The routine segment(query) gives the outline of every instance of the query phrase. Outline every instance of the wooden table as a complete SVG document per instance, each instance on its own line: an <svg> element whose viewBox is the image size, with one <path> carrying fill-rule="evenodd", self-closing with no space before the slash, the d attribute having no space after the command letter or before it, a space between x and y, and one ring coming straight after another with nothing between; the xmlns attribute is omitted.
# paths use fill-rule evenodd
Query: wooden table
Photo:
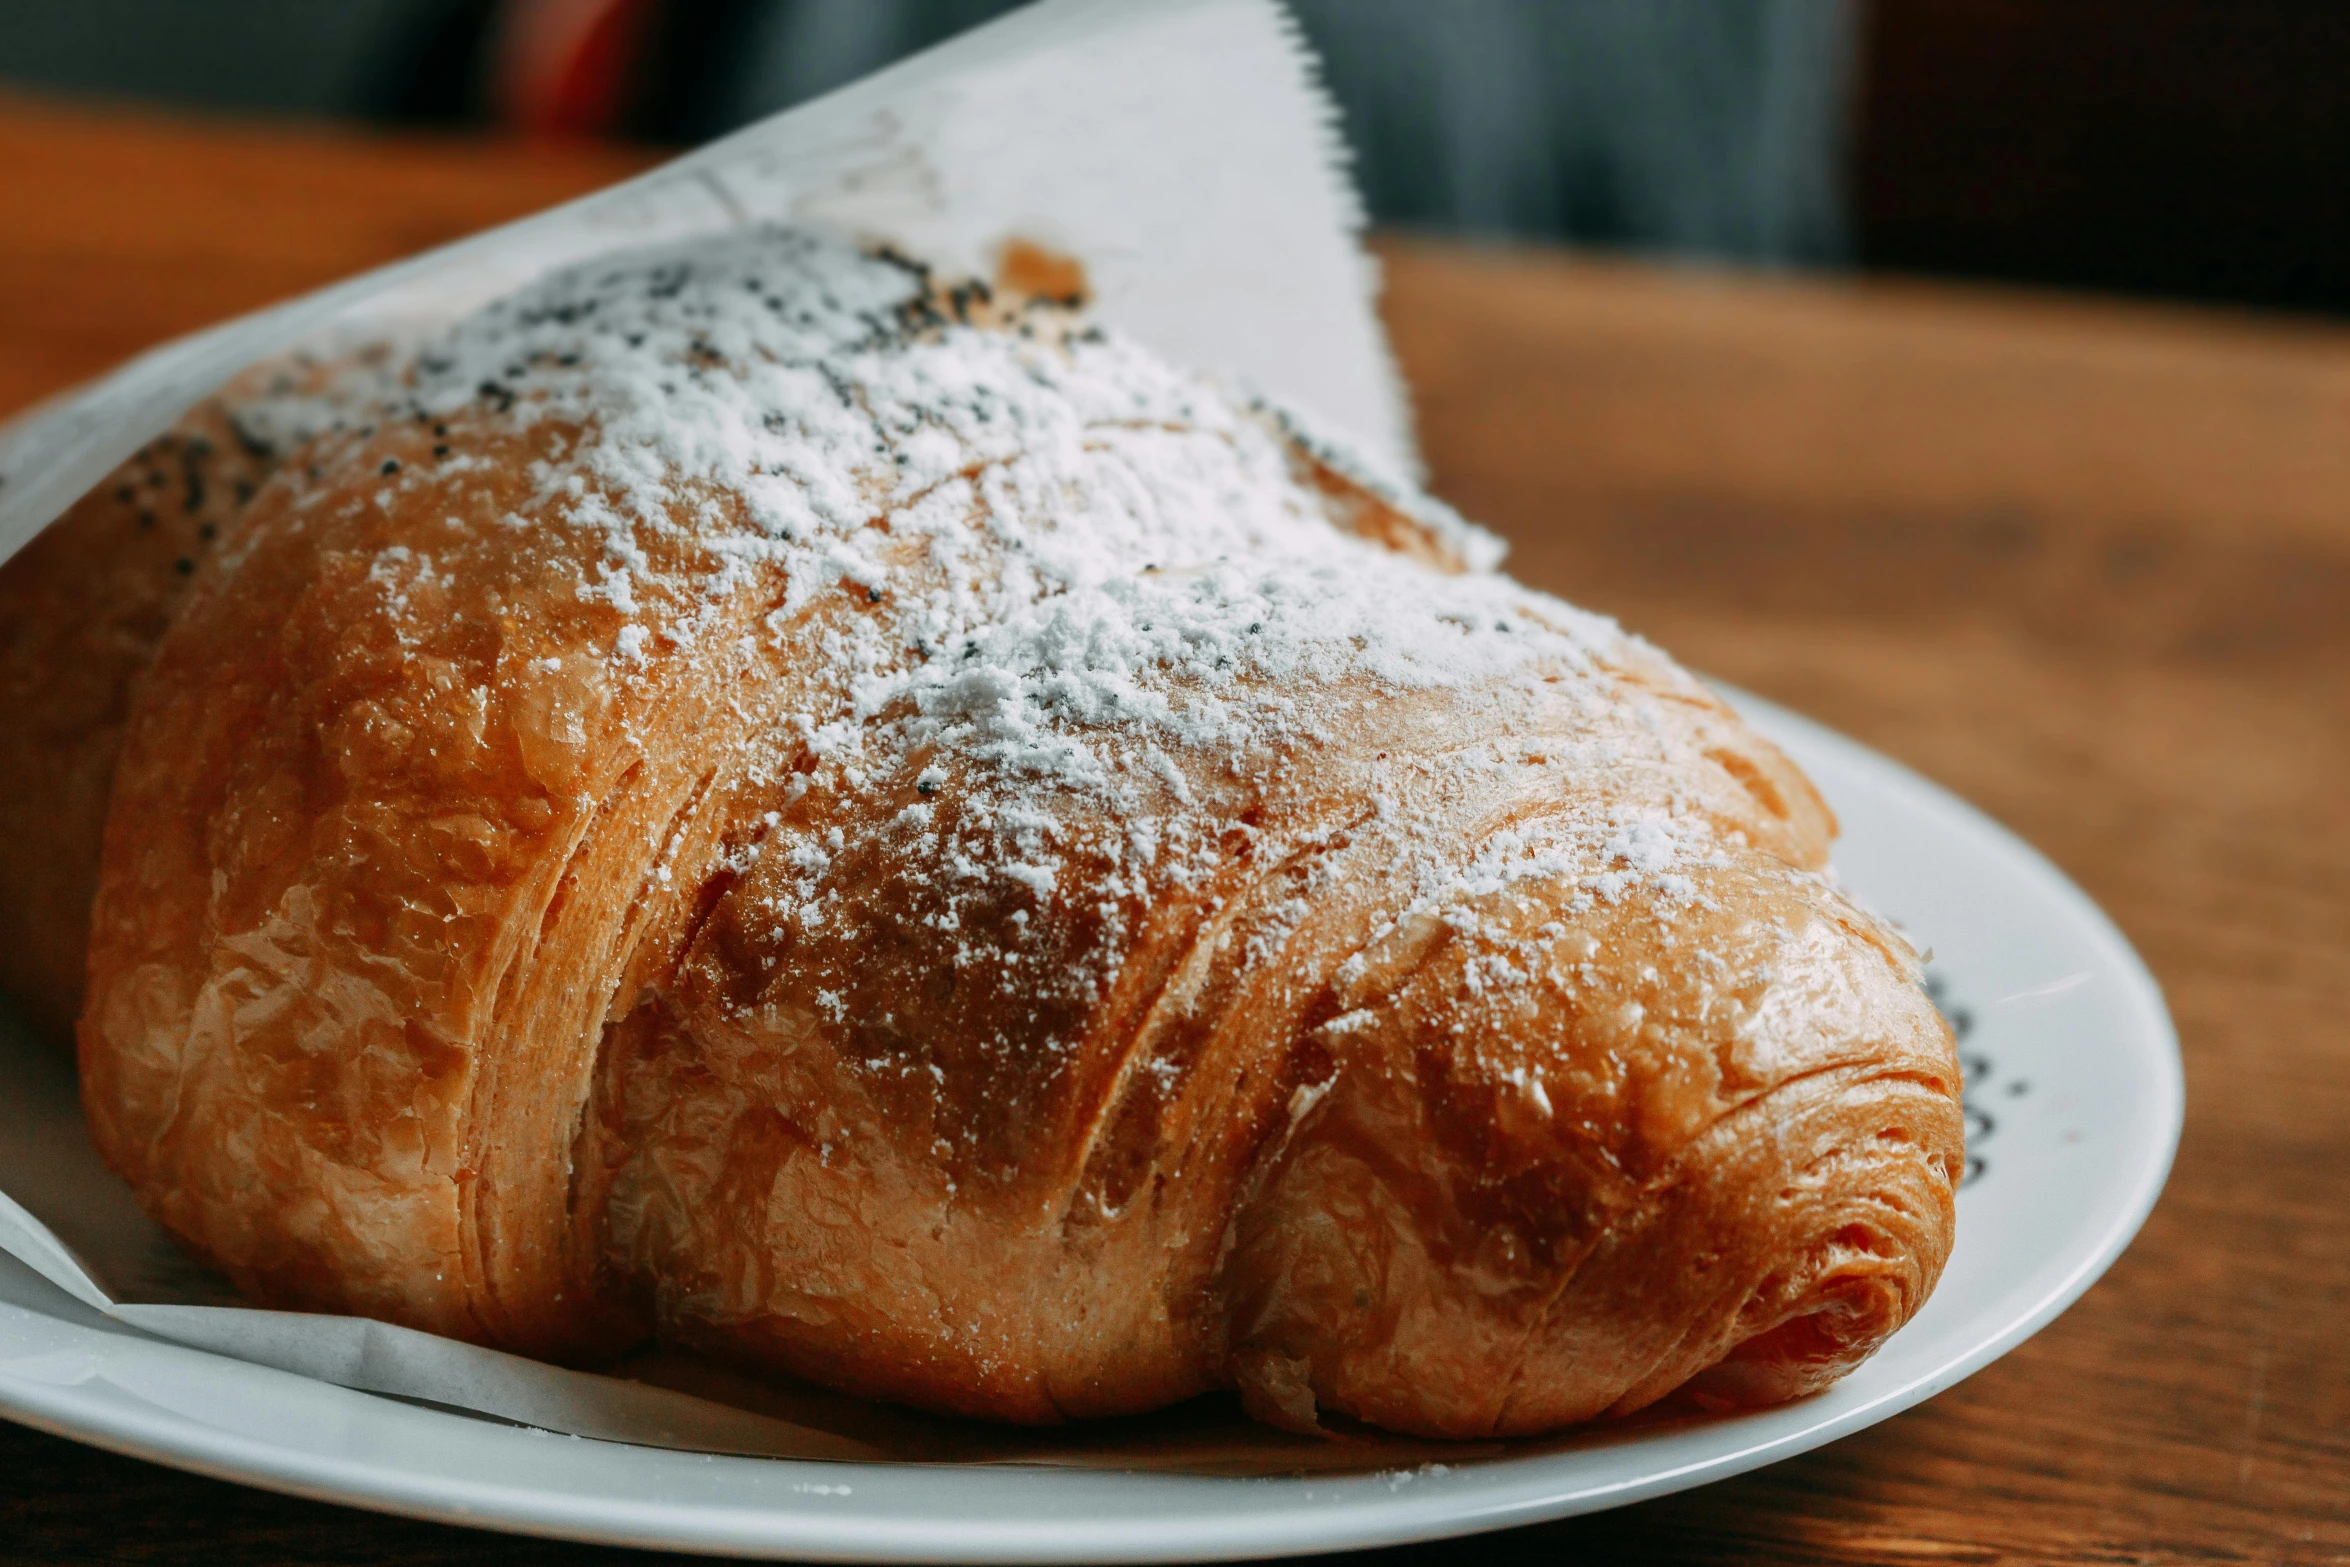
<svg viewBox="0 0 2350 1567"><path fill-rule="evenodd" d="M1481 1542L1480 1561L2350 1561L2350 673L2350 332L2319 326L1902 286L1764 282L1397 241L1388 245L1388 311L1439 491L1513 537L1522 576L1623 618L1701 667L1810 712L1948 783L2038 843L2114 914L2164 982L2185 1043L2190 1113L2170 1190L2134 1248L2078 1307L2014 1354L1930 1404L1825 1450L1693 1494ZM642 155L199 126L0 102L0 409L12 408L163 336L607 181ZM416 1562L645 1560L362 1515L200 1480L0 1425L0 1561Z"/></svg>

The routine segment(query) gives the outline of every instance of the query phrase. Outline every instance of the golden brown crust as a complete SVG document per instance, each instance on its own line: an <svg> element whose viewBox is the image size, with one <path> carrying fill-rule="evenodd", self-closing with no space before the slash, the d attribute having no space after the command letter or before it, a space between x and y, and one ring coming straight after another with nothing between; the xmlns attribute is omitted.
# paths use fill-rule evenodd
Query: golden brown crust
<svg viewBox="0 0 2350 1567"><path fill-rule="evenodd" d="M763 478L715 484L669 464L657 492L607 455L634 405L492 389L430 431L400 420L259 501L222 567L199 582L140 693L109 822L81 1050L98 1142L158 1216L265 1302L367 1313L541 1355L590 1359L652 1332L856 1391L967 1414L1031 1422L1130 1411L1233 1386L1264 1419L1310 1427L1326 1412L1448 1437L1532 1432L1692 1389L1728 1403L1787 1398L1840 1375L1917 1309L1947 1256L1960 1144L1955 1060L1906 947L1824 880L1829 814L1789 762L1653 649L1500 580L1449 576L1341 538L1339 527L1456 568L1462 535L1172 380L1135 414L1095 393L1150 373L1129 348L971 334L913 304L901 339L856 313L857 347L818 357L857 444L834 523L763 520ZM914 372L986 389L987 418L890 420ZM1265 577L1167 552L1250 511ZM1045 569L1073 536L1112 570L1096 583ZM667 263L643 274L651 311L703 285ZM515 314L530 331L591 313L558 293ZM727 340L696 316L689 363L707 368ZM985 639L1040 615L1016 649Z"/></svg>
<svg viewBox="0 0 2350 1567"><path fill-rule="evenodd" d="M140 451L0 568L0 985L43 1030L68 1035L80 1005L89 908L97 877L100 841L115 759L134 692L189 580L215 547L221 531L274 465L237 442L220 405L211 402Z"/></svg>
<svg viewBox="0 0 2350 1567"><path fill-rule="evenodd" d="M90 911L115 763L136 691L189 585L231 533L247 505L290 456L348 410L353 425L386 372L381 350L325 362L299 358L250 369L132 456L19 552L0 564L0 987L42 1031L69 1038L81 1003Z"/></svg>

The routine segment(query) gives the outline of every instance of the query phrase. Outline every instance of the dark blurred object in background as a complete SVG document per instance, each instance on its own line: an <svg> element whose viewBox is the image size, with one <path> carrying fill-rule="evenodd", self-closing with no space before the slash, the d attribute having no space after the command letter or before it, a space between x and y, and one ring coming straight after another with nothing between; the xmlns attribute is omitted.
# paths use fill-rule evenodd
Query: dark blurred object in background
<svg viewBox="0 0 2350 1567"><path fill-rule="evenodd" d="M1340 105L1368 205L1380 221L1479 234L1561 237L1592 244L1778 264L1838 262L1845 255L1843 170L1851 8L1837 0L1523 0L1292 0Z"/></svg>
<svg viewBox="0 0 2350 1567"><path fill-rule="evenodd" d="M1292 0L1302 26L1324 59L1373 216L1384 223L1766 265L1841 264L2350 313L2350 6L2334 0L1484 0ZM78 0L0 6L0 81L209 107L692 142L827 90L1011 8L1004 0L210 0Z"/></svg>
<svg viewBox="0 0 2350 1567"><path fill-rule="evenodd" d="M1853 181L1859 260L1876 267L2350 313L2350 3L2326 0L1881 0L1867 9Z"/></svg>
<svg viewBox="0 0 2350 1567"><path fill-rule="evenodd" d="M207 108L254 109L315 115L365 114L377 106L383 48L443 7L434 0L217 0L187 4L177 0L11 0L0 6L0 81L57 91Z"/></svg>
<svg viewBox="0 0 2350 1567"><path fill-rule="evenodd" d="M1851 14L1845 0L1296 0L1294 10L1327 64L1371 210L1383 221L1486 234L1536 236L1765 262L1830 262L1843 256L1842 146ZM0 78L193 105L349 115L389 122L499 122L537 131L697 142L833 88L1011 9L1013 0L347 0L74 1L71 5L0 7Z"/></svg>

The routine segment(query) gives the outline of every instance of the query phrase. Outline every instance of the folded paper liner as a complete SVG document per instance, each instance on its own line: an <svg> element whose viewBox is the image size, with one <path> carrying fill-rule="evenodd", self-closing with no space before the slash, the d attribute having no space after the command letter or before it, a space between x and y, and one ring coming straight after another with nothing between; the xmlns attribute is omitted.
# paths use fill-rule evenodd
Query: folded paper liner
<svg viewBox="0 0 2350 1567"><path fill-rule="evenodd" d="M1001 247L1017 238L1077 259L1100 316L1177 361L1236 376L1353 431L1406 470L1416 467L1402 394L1372 307L1375 279L1331 116L1291 21L1273 0L1048 0L600 193L167 344L0 427L0 559L5 559L125 458L242 367L300 345L413 335L514 290L549 268L614 249L772 220L819 223L917 255L945 271L990 275ZM1239 1475L1372 1471L1625 1441L1654 1419L1532 1443L1459 1445L1351 1432L1320 1441L1258 1426L1222 1397L1136 1418L1032 1431L919 1415L656 1350L605 1375L574 1371L371 1320L252 1309L185 1257L99 1159L84 1127L71 1070L54 1046L0 1013L0 1252L0 1301L73 1312L54 1290L147 1335L339 1385L575 1436L697 1452L846 1462L1017 1463Z"/></svg>

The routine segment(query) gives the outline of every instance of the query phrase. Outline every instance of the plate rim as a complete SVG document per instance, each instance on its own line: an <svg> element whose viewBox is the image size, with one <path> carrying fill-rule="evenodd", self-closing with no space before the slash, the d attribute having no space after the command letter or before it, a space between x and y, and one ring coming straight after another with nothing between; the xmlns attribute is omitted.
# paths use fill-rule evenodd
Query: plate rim
<svg viewBox="0 0 2350 1567"><path fill-rule="evenodd" d="M821 1509L556 1492L543 1486L451 1477L276 1443L206 1425L161 1404L76 1398L78 1383L48 1384L0 1374L0 1417L132 1458L293 1496L430 1521L573 1541L701 1553L817 1560L942 1562L1220 1560L1389 1546L1520 1526L1630 1504L1741 1474L1835 1441L1922 1403L1996 1361L2071 1307L2127 1249L2161 1197L2184 1125L2185 1085L2175 1026L2157 980L2116 923L2045 854L1949 789L1842 733L1751 693L1714 681L1715 688L1770 739L1831 754L1936 807L1938 816L2023 866L2114 966L2139 1045L2152 1067L2154 1137L2136 1149L2128 1196L2069 1270L2009 1323L1970 1349L1829 1418L1616 1482L1542 1486L1541 1477L1575 1456L1556 1452L1474 1460L1451 1473L1473 1470L1486 1483L1445 1502L1383 1474L1244 1478L997 1465L1005 1481L1043 1493L1112 1481L1211 1491L1256 1505L1194 1513L1176 1538L1161 1517L1037 1516L999 1521L950 1516L855 1517ZM929 1466L716 1458L840 1477L844 1471L929 1471ZM331 1391L413 1415L481 1422L336 1387ZM217 1361L228 1357L136 1334L155 1349ZM1767 1424L1805 1407L1801 1402L1725 1422ZM230 1360L241 1371L330 1388L287 1373ZM1344 1510L1315 1504L1315 1491L1348 1493ZM105 1337L103 1330L52 1316L77 1332Z"/></svg>

